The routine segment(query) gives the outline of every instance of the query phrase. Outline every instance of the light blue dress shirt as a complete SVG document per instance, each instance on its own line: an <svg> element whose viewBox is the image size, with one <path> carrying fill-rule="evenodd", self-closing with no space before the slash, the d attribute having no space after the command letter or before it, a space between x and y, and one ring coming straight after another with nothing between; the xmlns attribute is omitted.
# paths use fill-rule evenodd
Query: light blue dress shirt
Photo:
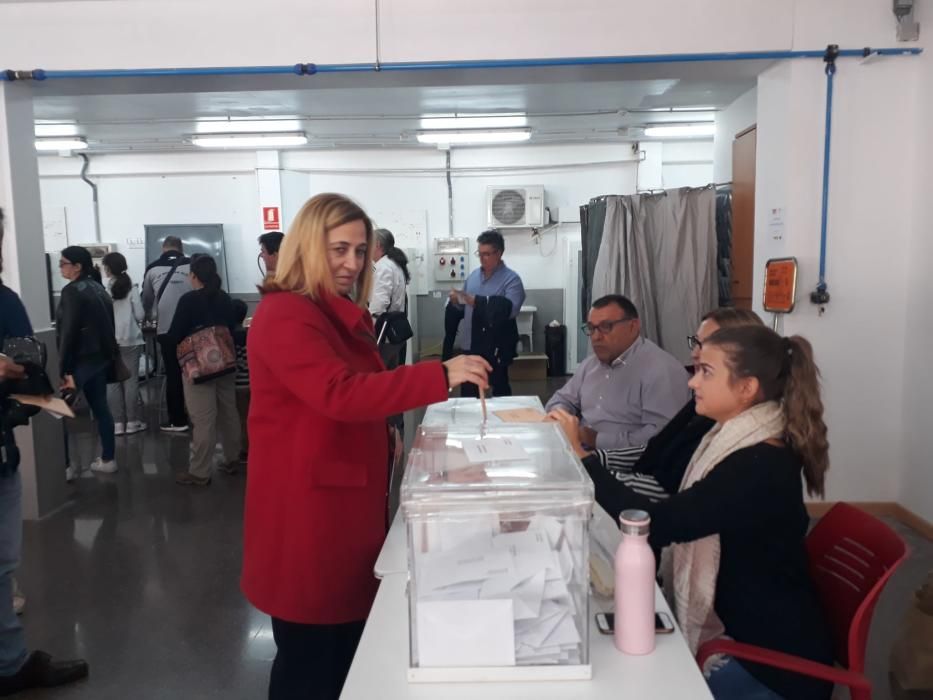
<svg viewBox="0 0 933 700"><path fill-rule="evenodd" d="M548 411L558 407L580 417L581 424L597 432L596 449L611 449L642 446L672 419L692 396L688 386L689 375L678 360L648 339L638 338L623 354L609 365L603 364L595 355L591 355L582 362L566 385L555 393L545 406Z"/></svg>

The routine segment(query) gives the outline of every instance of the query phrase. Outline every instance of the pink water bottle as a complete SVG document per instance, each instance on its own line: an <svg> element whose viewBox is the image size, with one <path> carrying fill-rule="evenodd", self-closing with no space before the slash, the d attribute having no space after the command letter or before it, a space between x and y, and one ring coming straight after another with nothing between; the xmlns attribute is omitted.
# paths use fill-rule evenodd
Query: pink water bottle
<svg viewBox="0 0 933 700"><path fill-rule="evenodd" d="M615 615L614 636L615 646L622 652L633 655L651 654L655 647L655 558L648 541L650 518L647 512L640 510L624 510L620 516L622 538L615 556Z"/></svg>

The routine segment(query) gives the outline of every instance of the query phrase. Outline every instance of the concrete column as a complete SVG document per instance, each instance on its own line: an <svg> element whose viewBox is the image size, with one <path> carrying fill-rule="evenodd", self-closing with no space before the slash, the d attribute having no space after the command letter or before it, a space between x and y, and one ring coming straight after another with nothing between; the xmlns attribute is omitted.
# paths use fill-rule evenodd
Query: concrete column
<svg viewBox="0 0 933 700"><path fill-rule="evenodd" d="M25 305L36 335L50 349L47 370L54 386L58 380L58 364L54 332L51 325L37 161L34 143L34 122L31 86L24 84L0 82L0 204L5 214L5 234L3 244L3 282L19 294ZM62 422L41 413L27 426L17 429L16 436L22 455L20 468L23 482L23 513L25 519L37 519L66 503L68 491L65 481L64 435Z"/></svg>

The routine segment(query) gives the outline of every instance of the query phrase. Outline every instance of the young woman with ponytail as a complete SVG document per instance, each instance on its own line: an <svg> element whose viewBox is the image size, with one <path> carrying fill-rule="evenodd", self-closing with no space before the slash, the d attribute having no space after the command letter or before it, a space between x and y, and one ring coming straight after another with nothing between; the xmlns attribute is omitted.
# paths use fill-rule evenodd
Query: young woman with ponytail
<svg viewBox="0 0 933 700"><path fill-rule="evenodd" d="M191 459L188 471L176 474L176 483L182 485L207 486L211 481L214 451L219 430L224 459L222 469L228 473L235 473L240 451L240 426L235 395L235 364L230 372L200 383L184 382L183 387L186 407L193 426ZM237 322L233 302L229 295L221 289L221 281L214 259L208 255L198 255L191 258L189 278L193 290L183 295L180 299L167 336L176 348L183 340L197 331L216 326L227 327L232 334Z"/></svg>
<svg viewBox="0 0 933 700"><path fill-rule="evenodd" d="M107 385L108 403L115 422L115 435L128 435L144 431L148 428L138 412L138 366L144 342L141 329L144 313L139 289L132 281L127 271L127 261L122 254L113 251L103 258L102 265L107 281L106 287L113 300L116 337L123 363L130 371L129 379Z"/></svg>
<svg viewBox="0 0 933 700"><path fill-rule="evenodd" d="M674 611L692 652L709 639L720 636L833 665L832 640L809 575L804 540L809 525L800 479L812 495L822 496L829 459L818 373L809 342L798 336L783 338L761 325L721 329L703 342L691 386L695 393L697 413L716 422L697 447L677 492L658 503L630 489L601 468L589 469L596 486L597 501L616 519L623 509L640 508L651 514L650 542L656 550L667 546L660 570ZM828 700L832 685L798 675L726 657L707 669L709 685L716 700L761 699Z"/></svg>

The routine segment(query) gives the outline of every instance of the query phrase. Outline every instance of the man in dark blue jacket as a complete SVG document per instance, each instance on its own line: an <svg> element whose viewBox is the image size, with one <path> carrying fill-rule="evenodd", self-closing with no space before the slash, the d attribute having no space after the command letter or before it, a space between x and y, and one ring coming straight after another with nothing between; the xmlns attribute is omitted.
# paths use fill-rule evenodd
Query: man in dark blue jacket
<svg viewBox="0 0 933 700"><path fill-rule="evenodd" d="M19 561L22 542L22 495L19 468L19 454L14 441L13 428L27 421L20 405L8 396L10 383L25 378L26 368L0 352L0 696L6 696L28 688L56 686L72 682L87 676L89 667L84 660L56 661L47 653L37 650L30 652L26 648L22 627L13 609L13 575ZM25 309L20 298L0 281L0 351L8 338L33 336L33 331ZM0 209L0 273L2 266L3 213Z"/></svg>

